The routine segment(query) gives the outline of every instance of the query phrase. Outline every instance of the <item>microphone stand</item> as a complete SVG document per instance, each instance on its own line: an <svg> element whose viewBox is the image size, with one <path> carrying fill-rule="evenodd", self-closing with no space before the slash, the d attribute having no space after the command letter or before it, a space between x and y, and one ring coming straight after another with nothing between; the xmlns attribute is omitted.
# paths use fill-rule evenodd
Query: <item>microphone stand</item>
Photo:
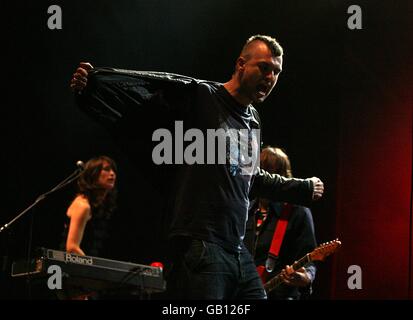
<svg viewBox="0 0 413 320"><path fill-rule="evenodd" d="M83 170L82 168L77 168L71 175L66 178L61 182L50 190L44 193L37 197L35 201L10 221L2 226L0 229L0 233L6 230L15 222L19 219L30 210L43 200L49 195L63 188L68 185L79 177Z"/></svg>
<svg viewBox="0 0 413 320"><path fill-rule="evenodd" d="M71 183L79 177L83 171L83 167L79 166L79 168L77 169L66 178L54 187L48 191L40 195L36 198L34 202L21 212L10 221L2 226L0 229L0 234L3 232L8 230L10 226L18 220L33 208L40 202L45 199L49 195L63 188ZM28 242L27 255L27 265L28 271L30 267L31 253L32 242L33 222L33 215L30 223L29 238ZM30 276L30 272L28 272L27 284L28 288L28 298L31 299L31 291Z"/></svg>

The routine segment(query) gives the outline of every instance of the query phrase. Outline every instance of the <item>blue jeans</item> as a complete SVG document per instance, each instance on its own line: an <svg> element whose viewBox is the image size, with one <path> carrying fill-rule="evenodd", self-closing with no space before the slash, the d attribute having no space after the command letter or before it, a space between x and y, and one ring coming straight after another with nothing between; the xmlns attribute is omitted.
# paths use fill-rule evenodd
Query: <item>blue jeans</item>
<svg viewBox="0 0 413 320"><path fill-rule="evenodd" d="M174 259L172 268L167 278L167 296L171 299L195 299L199 300L208 299L266 299L266 294L252 258L245 246L240 253L236 253L228 251L216 244L202 240L192 239L187 239L184 245L179 248L178 253Z"/></svg>

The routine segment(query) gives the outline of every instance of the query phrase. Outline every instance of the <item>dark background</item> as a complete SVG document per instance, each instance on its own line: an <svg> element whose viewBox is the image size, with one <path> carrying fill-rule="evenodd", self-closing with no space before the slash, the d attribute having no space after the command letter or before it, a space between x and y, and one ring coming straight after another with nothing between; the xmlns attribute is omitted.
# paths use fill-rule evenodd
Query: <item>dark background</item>
<svg viewBox="0 0 413 320"><path fill-rule="evenodd" d="M413 7L410 1L269 1L183 1L101 1L38 1L31 3L2 3L2 96L1 155L3 196L0 202L0 225L6 223L35 200L38 195L48 190L73 171L77 160L86 160L95 155L106 154L118 161L119 210L113 221L111 242L108 248L113 258L147 264L164 257L160 223L160 208L157 194L144 174L145 168L128 158L105 130L76 108L69 86L71 76L80 61L89 61L95 66L106 66L138 70L167 71L200 78L225 82L231 75L235 61L245 40L254 33L276 36L284 48L284 69L272 94L258 109L262 118L264 143L284 147L291 158L295 177L319 176L325 182L326 190L323 200L311 206L319 244L338 237L344 242L341 251L320 265L312 299L407 299L412 297L412 223L411 200L412 172L412 31ZM2 261L1 297L27 298L27 290L8 277L10 261L25 257L32 223L32 246L58 247L65 211L75 191L73 185L49 197L0 236ZM363 30L347 29L347 8L352 4L361 5ZM61 5L63 15L63 30L49 30L47 8L53 4ZM349 290L347 267L358 264L363 269L363 289ZM136 119L137 127L146 119Z"/></svg>

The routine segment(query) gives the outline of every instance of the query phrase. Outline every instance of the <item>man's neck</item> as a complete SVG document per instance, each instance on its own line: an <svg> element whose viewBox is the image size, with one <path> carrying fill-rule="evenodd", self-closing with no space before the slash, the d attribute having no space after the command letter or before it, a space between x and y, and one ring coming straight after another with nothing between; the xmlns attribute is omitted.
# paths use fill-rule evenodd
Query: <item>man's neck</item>
<svg viewBox="0 0 413 320"><path fill-rule="evenodd" d="M233 78L227 82L223 85L224 87L233 98L240 104L246 107L252 102L251 100L240 92L240 86L237 80Z"/></svg>

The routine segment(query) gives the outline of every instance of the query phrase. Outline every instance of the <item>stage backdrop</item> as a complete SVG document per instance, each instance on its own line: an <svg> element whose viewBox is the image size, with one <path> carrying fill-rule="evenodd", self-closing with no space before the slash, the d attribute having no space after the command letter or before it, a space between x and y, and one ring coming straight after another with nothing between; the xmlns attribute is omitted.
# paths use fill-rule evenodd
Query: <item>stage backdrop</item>
<svg viewBox="0 0 413 320"><path fill-rule="evenodd" d="M75 162L103 153L113 157L119 164L119 207L113 221L110 245L106 248L112 258L147 264L165 257L161 196L145 174L149 152L136 161L122 151L106 130L89 118L76 107L68 85L72 74L80 61L89 61L94 65L140 70L169 71L199 78L224 82L230 78L236 58L244 42L249 36L259 33L272 35L278 38L285 50L283 71L271 97L258 108L262 119L264 143L284 147L290 156L295 177L319 176L325 183L325 194L322 200L311 205L319 243L338 238L343 242L341 250L319 265L312 299L412 299L412 213L411 208L412 176L412 40L413 2L407 0L393 1L286 1L264 0L260 1L218 0L202 1L184 0L170 1L136 0L102 1L34 1L27 3L1 3L1 30L7 33L2 39L2 151L0 156L4 194L0 203L0 225L6 223L43 193L75 170ZM27 248L41 246L57 248L60 242L64 214L75 192L74 185L50 197L13 225L9 232L0 234L0 250L2 261L0 292L2 297L28 298L28 288L9 277L11 261L26 257ZM57 4L62 10L62 29L48 29L48 7ZM350 30L348 8L355 3L362 11L362 29ZM146 119L136 119L137 127Z"/></svg>

